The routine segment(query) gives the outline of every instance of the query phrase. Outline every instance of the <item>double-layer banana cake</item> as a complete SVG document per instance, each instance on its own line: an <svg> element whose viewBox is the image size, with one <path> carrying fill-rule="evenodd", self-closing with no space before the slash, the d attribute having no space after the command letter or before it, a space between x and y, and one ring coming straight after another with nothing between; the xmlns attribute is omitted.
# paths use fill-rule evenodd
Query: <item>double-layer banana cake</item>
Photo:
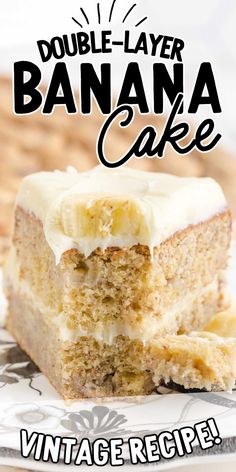
<svg viewBox="0 0 236 472"><path fill-rule="evenodd" d="M225 275L228 264L231 240L231 216L221 189L215 181L209 178L182 178L171 175L137 171L126 168L111 169L100 167L81 174L71 167L66 171L42 172L30 175L23 179L16 201L14 235L5 273L5 285L9 303L7 326L21 346L48 377L57 390L66 398L150 393L159 384L166 379L190 388L226 388L235 381L235 340L223 345L211 337L199 341L199 335L188 338L189 333L199 332L215 313L227 308L229 302ZM201 363L201 354L208 346L214 346L214 360L220 359L220 369L214 368L212 355ZM195 350L190 362L187 354L188 346ZM210 377L209 370L212 366L215 374Z"/></svg>

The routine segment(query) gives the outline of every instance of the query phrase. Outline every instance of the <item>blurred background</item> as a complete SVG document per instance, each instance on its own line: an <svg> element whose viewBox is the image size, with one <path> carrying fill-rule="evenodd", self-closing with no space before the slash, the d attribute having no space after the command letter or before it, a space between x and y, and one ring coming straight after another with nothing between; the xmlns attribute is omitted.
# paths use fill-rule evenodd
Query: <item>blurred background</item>
<svg viewBox="0 0 236 472"><path fill-rule="evenodd" d="M43 81L46 85L51 76L55 60L42 65L37 48L36 41L40 39L50 40L55 35L69 34L81 30L71 18L75 17L83 26L83 31L106 29L111 29L118 40L122 29L132 29L132 34L137 37L143 31L178 37L186 41L183 56L185 67L186 104L188 104L201 61L211 61L222 108L222 114L212 115L211 107L201 106L197 115L191 115L192 131L205 117L213 117L216 129L223 135L220 145L210 153L202 154L197 151L183 157L175 154L172 149L167 147L164 159L132 159L131 166L153 171L168 172L183 176L212 176L222 185L234 214L236 214L236 140L235 120L236 98L235 88L236 70L236 56L235 52L236 36L236 0L199 0L193 3L186 0L165 0L165 2L149 0L115 0L101 0L96 2L89 0L47 1L33 2L29 0L10 0L1 3L0 28L0 239L0 264L9 244L15 195L23 176L40 170L65 169L67 165L72 165L81 170L89 169L98 163L96 156L96 141L99 130L105 118L94 107L94 113L88 116L67 115L63 108L58 107L51 116L43 116L40 112L27 116L15 116L12 111L12 92L11 77L13 63L18 60L31 60L40 66L43 72ZM141 68L150 106L152 105L152 62L158 62L158 58L125 55L119 50L113 55L88 55L82 57L82 61L93 62L97 68L101 62L112 61L114 96L118 93L127 64L132 60L140 62ZM165 121L165 116L141 116L137 115L132 127L125 131L116 126L112 126L106 146L106 152L110 159L116 159L123 154L134 140L139 130L146 124L153 124L160 133ZM80 56L65 59L75 87L79 89L79 70ZM124 25L122 21L129 8L135 4ZM82 6L90 21L88 26L80 10ZM99 3L101 16L101 25L98 24L97 11L97 3ZM147 15L148 19L135 29L135 24ZM113 8L111 24L109 20L112 4ZM166 61L167 66L171 69L172 65L171 61ZM167 114L170 108L166 101L165 105Z"/></svg>

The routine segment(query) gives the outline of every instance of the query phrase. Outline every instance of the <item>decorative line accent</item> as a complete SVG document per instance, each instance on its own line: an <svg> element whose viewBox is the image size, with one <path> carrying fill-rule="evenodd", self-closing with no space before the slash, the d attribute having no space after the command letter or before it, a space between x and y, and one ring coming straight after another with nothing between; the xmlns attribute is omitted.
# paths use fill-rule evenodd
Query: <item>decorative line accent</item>
<svg viewBox="0 0 236 472"><path fill-rule="evenodd" d="M99 25L101 21L100 9L100 5L101 4L97 3L97 7L98 21Z"/></svg>
<svg viewBox="0 0 236 472"><path fill-rule="evenodd" d="M148 17L144 17L143 19L138 22L138 23L134 26L137 27L145 21L146 21Z"/></svg>
<svg viewBox="0 0 236 472"><path fill-rule="evenodd" d="M82 28L83 28L82 24L79 22L73 17L72 16L72 20L76 23Z"/></svg>
<svg viewBox="0 0 236 472"><path fill-rule="evenodd" d="M137 4L133 4L124 17L122 21L123 24L126 20L128 16L135 7Z"/></svg>
<svg viewBox="0 0 236 472"><path fill-rule="evenodd" d="M89 23L89 21L87 16L83 8L81 6L80 9L87 23L88 25Z"/></svg>
<svg viewBox="0 0 236 472"><path fill-rule="evenodd" d="M31 389L37 391L41 397L42 394L42 391L33 386L33 378L30 378L29 383L30 384L28 384Z"/></svg>
<svg viewBox="0 0 236 472"><path fill-rule="evenodd" d="M109 17L109 22L110 22L112 17L114 6L116 2L116 0L113 0L110 12Z"/></svg>

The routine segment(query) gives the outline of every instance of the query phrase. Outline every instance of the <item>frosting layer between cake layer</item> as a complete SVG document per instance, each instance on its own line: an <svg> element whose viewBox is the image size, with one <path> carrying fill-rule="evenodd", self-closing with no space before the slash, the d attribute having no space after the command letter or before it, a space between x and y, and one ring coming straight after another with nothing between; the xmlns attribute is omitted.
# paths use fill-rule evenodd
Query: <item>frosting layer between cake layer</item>
<svg viewBox="0 0 236 472"><path fill-rule="evenodd" d="M155 247L178 231L206 220L212 216L224 210L227 206L224 195L219 185L212 178L183 178L161 173L152 173L125 168L109 169L99 166L88 172L79 173L73 168L68 168L66 172L57 171L36 173L24 178L17 199L17 205L34 214L42 222L47 241L59 263L62 254L69 249L76 248L87 257L97 248L118 247L131 247L137 244L149 246L151 254Z"/></svg>

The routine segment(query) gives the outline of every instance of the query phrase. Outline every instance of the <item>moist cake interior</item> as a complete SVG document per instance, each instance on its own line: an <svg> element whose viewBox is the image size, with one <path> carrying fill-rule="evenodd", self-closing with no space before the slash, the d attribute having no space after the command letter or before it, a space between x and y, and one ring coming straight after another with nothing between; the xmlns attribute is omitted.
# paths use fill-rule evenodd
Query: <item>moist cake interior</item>
<svg viewBox="0 0 236 472"><path fill-rule="evenodd" d="M156 195L151 184L147 187L143 182L157 178L143 172L133 175L131 170L115 174L112 183L117 185L127 177L125 193L112 193L111 184L107 184L106 192L100 192L98 183L94 192L86 193L91 173L86 173L85 182L74 174L72 178L66 173L50 174L47 178L52 188L45 193L45 178L36 174L24 184L17 200L13 241L5 273L5 285L9 303L7 326L21 346L48 377L61 395L66 398L120 395L150 394L158 384L172 381L185 387L212 390L232 388L236 373L236 341L199 333L216 313L228 308L229 300L226 277L231 239L231 216L219 187L212 180L196 179L189 185L177 179L174 198L166 192L163 205L163 195ZM185 206L178 215L185 223L174 216L175 200ZM97 172L96 179L104 185L110 178ZM209 195L209 204L206 211L199 197ZM191 194L193 188L196 200L184 204L184 200ZM157 210L157 223L153 224L153 208ZM166 187L173 185L166 176ZM130 185L132 190L130 198L127 189ZM163 208L171 214L163 216Z"/></svg>

